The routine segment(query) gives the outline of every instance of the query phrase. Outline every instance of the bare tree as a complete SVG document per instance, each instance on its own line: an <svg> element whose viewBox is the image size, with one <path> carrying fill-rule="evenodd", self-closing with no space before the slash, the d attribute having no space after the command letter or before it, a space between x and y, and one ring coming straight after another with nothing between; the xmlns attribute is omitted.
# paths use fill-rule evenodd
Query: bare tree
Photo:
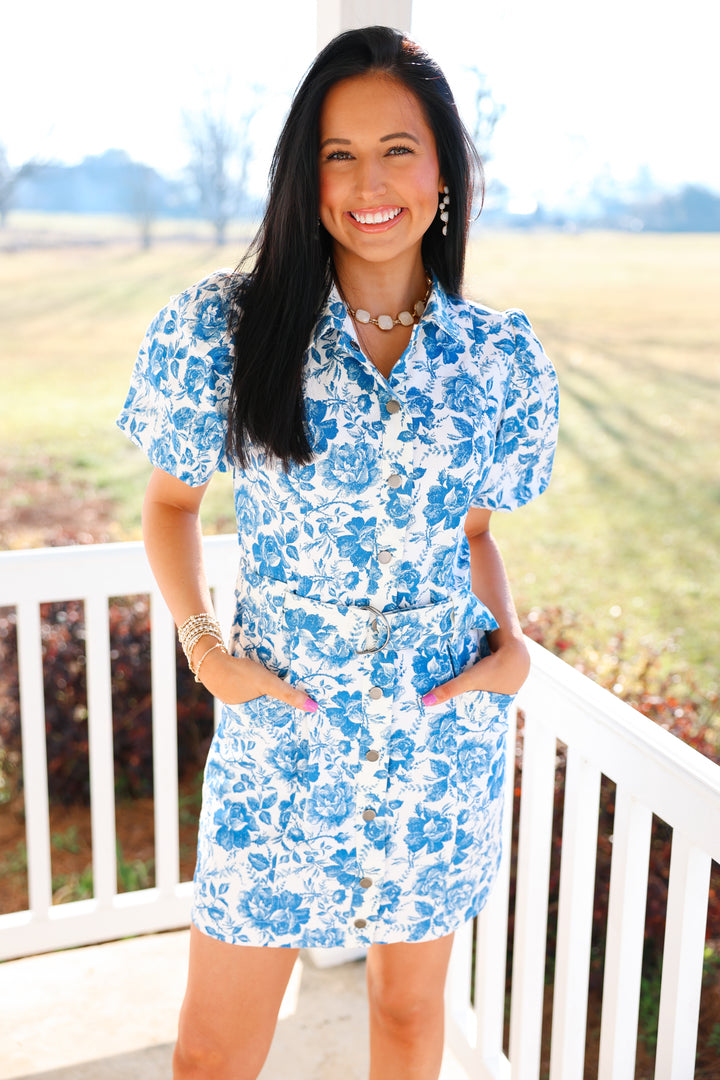
<svg viewBox="0 0 720 1080"><path fill-rule="evenodd" d="M466 69L473 77L475 81L474 102L474 121L471 128L471 134L482 160L487 163L491 158L491 145L496 125L505 112L505 106L497 102L489 85L487 77L478 66L473 66Z"/></svg>
<svg viewBox="0 0 720 1080"><path fill-rule="evenodd" d="M247 189L247 176L253 153L253 147L249 137L250 125L259 108L258 88L253 88L250 104L243 113L231 120L225 104L209 106L198 114L185 114L185 126L190 152L189 172L197 189L204 214L213 225L218 246L225 243L228 222L239 207Z"/></svg>
<svg viewBox="0 0 720 1080"><path fill-rule="evenodd" d="M28 160L18 167L14 167L10 165L4 145L0 143L0 228L5 228L9 211L12 205L12 200L16 189L21 180L29 177L40 168L40 162L35 159Z"/></svg>
<svg viewBox="0 0 720 1080"><path fill-rule="evenodd" d="M158 206L157 175L151 167L146 165L133 163L131 177L129 195L131 212L139 228L141 245L144 250L149 250L152 244L152 226L156 218Z"/></svg>

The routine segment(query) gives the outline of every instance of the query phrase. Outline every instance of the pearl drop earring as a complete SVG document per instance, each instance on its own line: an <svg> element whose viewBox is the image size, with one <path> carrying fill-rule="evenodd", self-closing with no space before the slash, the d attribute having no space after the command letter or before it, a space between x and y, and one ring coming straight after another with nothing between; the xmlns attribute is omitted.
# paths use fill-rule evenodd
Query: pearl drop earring
<svg viewBox="0 0 720 1080"><path fill-rule="evenodd" d="M443 190L443 197L439 205L439 214L440 218L443 223L442 231L442 235L446 237L447 235L447 225L449 218L449 214L448 207L450 202L449 195L449 187L445 186Z"/></svg>

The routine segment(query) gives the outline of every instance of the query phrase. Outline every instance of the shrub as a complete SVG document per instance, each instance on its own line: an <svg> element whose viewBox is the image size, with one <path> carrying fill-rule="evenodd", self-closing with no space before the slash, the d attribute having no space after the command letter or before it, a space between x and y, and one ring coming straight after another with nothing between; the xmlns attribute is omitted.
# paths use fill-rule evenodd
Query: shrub
<svg viewBox="0 0 720 1080"><path fill-rule="evenodd" d="M61 604L42 604L41 613L49 795L51 803L66 805L87 804L89 795L88 729L84 609L81 601L69 601ZM115 784L117 795L135 797L153 794L149 603L147 597L126 597L110 601L109 612ZM213 729L212 699L202 686L194 681L178 644L176 655L179 772L181 777L202 767ZM21 744L17 676L17 641L14 612L6 610L0 617L0 741L6 763L5 780L19 760Z"/></svg>

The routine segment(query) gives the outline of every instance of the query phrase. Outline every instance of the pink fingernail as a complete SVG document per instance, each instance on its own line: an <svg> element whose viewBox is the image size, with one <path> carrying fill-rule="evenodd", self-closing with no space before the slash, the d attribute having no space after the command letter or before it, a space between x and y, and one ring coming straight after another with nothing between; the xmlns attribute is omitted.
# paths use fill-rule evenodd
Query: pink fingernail
<svg viewBox="0 0 720 1080"><path fill-rule="evenodd" d="M422 703L427 706L431 706L437 703L438 699L434 693L430 692L422 698Z"/></svg>
<svg viewBox="0 0 720 1080"><path fill-rule="evenodd" d="M303 709L309 712L313 712L317 711L319 707L317 703L311 698L308 695L303 703Z"/></svg>

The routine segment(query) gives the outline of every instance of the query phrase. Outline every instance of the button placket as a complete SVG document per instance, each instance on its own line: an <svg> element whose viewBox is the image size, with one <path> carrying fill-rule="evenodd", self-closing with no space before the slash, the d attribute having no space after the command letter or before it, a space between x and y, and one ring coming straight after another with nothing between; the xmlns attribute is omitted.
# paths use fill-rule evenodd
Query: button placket
<svg viewBox="0 0 720 1080"><path fill-rule="evenodd" d="M370 921L377 910L380 900L379 885L384 878L385 847L377 848L374 841L378 827L372 824L380 817L387 795L387 770L377 763L381 761L381 749L386 746L390 731L388 704L392 701L397 656L392 651L384 650L368 657L370 672L369 688L365 696L366 729L372 746L361 757L355 792L356 829L356 854L359 868L358 889L353 910L353 918Z"/></svg>
<svg viewBox="0 0 720 1080"><path fill-rule="evenodd" d="M357 847L356 852L360 874L352 918L356 936L367 940L373 932L373 916L377 913L385 871L385 849L376 847L374 841L383 825L383 812L387 796L387 769L378 765L389 736L388 705L392 699L394 682L394 656L391 639L381 653L368 656L372 674L364 692L365 717L371 746L360 763L355 794ZM393 500L397 507L398 490L412 472L412 441L409 437L409 417L399 401L390 398L386 403L381 452L382 483L376 538L377 561L381 572L378 584L371 598L372 605L380 610L396 602L396 568L404 553L404 528L390 511Z"/></svg>
<svg viewBox="0 0 720 1080"><path fill-rule="evenodd" d="M412 442L409 438L409 418L398 399L391 398L385 402L386 415L381 450L381 467L383 487L380 493L383 512L380 516L376 532L377 560L381 569L380 582L376 591L376 604L381 607L394 602L396 590L395 581L396 568L402 558L404 550L404 529L394 514L390 513L391 506L398 498L397 490L403 485L407 476L411 475L412 461Z"/></svg>

